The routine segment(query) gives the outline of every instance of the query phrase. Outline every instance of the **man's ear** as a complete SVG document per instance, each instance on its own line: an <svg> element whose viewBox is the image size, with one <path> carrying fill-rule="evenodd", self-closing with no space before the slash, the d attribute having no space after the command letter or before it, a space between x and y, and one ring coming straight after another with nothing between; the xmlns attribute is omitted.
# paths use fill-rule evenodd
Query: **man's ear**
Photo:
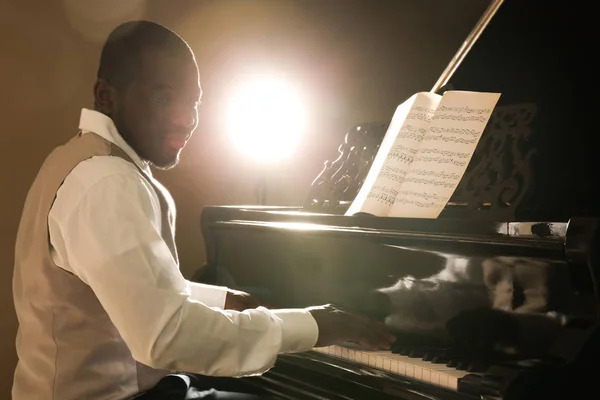
<svg viewBox="0 0 600 400"><path fill-rule="evenodd" d="M111 85L104 79L98 79L94 86L94 97L95 107L97 111L99 111L108 116L112 115L116 107L116 92L115 88Z"/></svg>

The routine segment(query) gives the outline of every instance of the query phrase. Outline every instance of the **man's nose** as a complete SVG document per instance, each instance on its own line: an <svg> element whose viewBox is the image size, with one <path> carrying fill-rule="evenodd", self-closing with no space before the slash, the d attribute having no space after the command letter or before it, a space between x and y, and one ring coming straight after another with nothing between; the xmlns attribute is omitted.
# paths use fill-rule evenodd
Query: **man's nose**
<svg viewBox="0 0 600 400"><path fill-rule="evenodd" d="M197 121L197 111L195 107L177 107L172 114L172 123L176 126L182 128L191 128L195 126Z"/></svg>

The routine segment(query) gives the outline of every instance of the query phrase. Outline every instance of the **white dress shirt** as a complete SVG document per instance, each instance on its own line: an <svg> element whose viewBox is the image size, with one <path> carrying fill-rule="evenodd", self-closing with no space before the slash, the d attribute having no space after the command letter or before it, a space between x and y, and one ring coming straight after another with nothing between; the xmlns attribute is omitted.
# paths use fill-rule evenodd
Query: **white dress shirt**
<svg viewBox="0 0 600 400"><path fill-rule="evenodd" d="M190 282L182 276L179 266L161 237L161 210L157 195L135 166L119 157L94 157L79 164L67 177L59 190L48 219L52 258L58 266L74 274L91 287L137 361L157 369L179 370L207 375L240 376L264 373L273 365L279 353L305 351L311 349L316 343L318 330L315 320L307 310L269 310L261 308L241 312L223 310L227 288ZM82 109L79 129L85 134L93 132L123 149L154 184L160 185L152 176L148 163L140 159L119 134L112 120L99 112Z"/></svg>

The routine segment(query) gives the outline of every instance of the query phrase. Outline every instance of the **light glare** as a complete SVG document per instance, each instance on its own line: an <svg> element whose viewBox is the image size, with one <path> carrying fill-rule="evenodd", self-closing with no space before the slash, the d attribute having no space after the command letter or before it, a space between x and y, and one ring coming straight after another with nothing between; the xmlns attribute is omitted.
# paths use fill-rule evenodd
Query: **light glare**
<svg viewBox="0 0 600 400"><path fill-rule="evenodd" d="M303 106L297 91L290 85L282 81L271 78L256 78L241 86L232 100L228 112L228 128L230 136L235 146L241 151L250 157L263 162L275 161L289 156L295 150L304 129L305 119Z"/></svg>

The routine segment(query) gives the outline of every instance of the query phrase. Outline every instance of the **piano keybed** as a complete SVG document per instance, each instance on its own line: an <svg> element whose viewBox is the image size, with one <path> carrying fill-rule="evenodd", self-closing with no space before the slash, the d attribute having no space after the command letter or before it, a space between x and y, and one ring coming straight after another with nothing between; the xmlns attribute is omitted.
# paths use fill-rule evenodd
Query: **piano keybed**
<svg viewBox="0 0 600 400"><path fill-rule="evenodd" d="M421 382L434 385L455 391L459 391L459 383L460 379L475 372L470 372L464 369L459 369L446 362L435 362L426 358L397 354L391 351L369 351L355 346L349 345L340 346L336 345L327 347L313 348L314 351L330 356L384 371L391 374L412 379Z"/></svg>

